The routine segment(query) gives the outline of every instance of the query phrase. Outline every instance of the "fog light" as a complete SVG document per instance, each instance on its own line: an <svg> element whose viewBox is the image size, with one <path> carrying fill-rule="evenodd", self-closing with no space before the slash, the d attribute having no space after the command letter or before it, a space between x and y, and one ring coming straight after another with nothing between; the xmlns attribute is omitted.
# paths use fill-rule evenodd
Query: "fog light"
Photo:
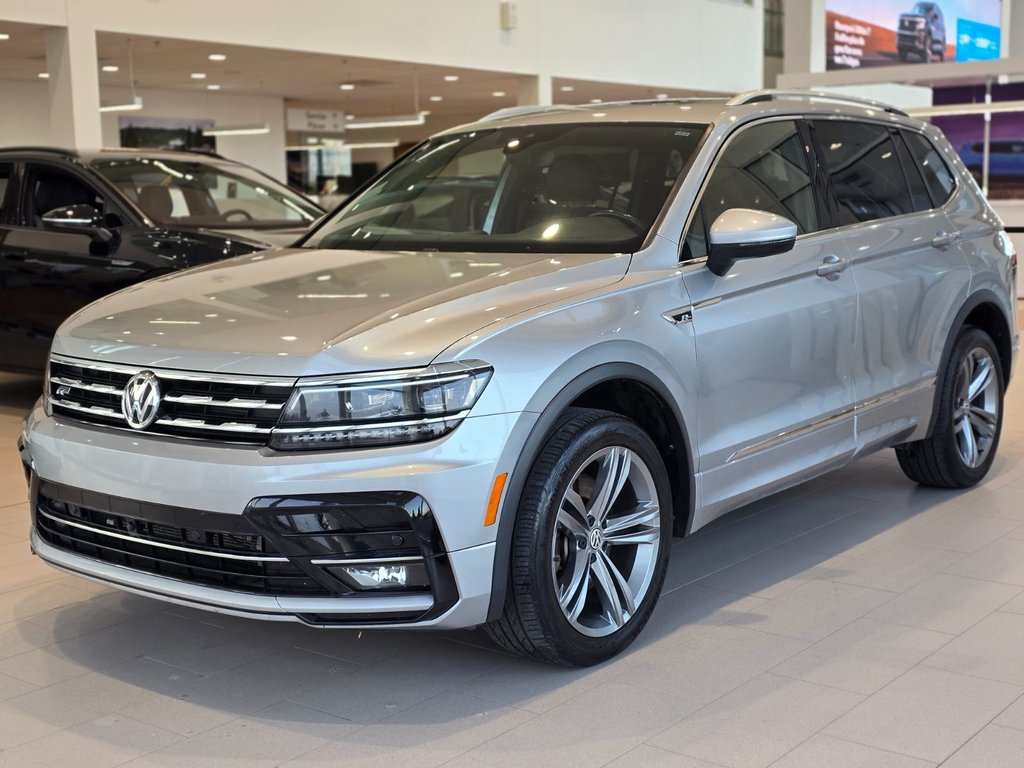
<svg viewBox="0 0 1024 768"><path fill-rule="evenodd" d="M421 563L382 563L378 565L365 563L357 565L337 566L326 569L357 589L393 590L423 589L429 587L430 583L425 565Z"/></svg>

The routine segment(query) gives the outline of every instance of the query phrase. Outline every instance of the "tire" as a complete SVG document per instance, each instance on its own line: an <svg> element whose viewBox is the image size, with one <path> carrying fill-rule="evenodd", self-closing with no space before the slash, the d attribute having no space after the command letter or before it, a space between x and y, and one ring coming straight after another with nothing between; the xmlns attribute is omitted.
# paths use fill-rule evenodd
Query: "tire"
<svg viewBox="0 0 1024 768"><path fill-rule="evenodd" d="M602 662L622 651L634 640L649 619L665 579L671 535L671 490L665 466L653 441L635 421L601 410L570 409L547 441L530 470L516 516L512 540L508 590L502 616L487 626L488 634L500 645L511 652L562 666L588 666Z"/></svg>
<svg viewBox="0 0 1024 768"><path fill-rule="evenodd" d="M966 488L976 484L988 473L996 454L1002 427L1004 384L999 355L991 338L982 330L967 325L959 334L951 352L948 362L937 383L940 388L938 410L932 435L925 439L896 447L896 453L901 468L908 478L922 485L944 488Z"/></svg>
<svg viewBox="0 0 1024 768"><path fill-rule="evenodd" d="M903 62L907 61L908 55L906 50L900 49L898 53L899 60Z"/></svg>

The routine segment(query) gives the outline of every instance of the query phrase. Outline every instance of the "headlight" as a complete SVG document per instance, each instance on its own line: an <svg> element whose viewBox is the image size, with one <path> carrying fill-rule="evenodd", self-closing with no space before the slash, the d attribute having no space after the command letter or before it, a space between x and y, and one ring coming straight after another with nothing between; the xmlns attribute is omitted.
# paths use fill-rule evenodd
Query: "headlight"
<svg viewBox="0 0 1024 768"><path fill-rule="evenodd" d="M492 367L481 361L474 360L438 365L417 371L356 377L301 380L289 400L271 437L270 447L280 450L299 450L353 448L414 443L438 438L454 430L478 399L492 374Z"/></svg>

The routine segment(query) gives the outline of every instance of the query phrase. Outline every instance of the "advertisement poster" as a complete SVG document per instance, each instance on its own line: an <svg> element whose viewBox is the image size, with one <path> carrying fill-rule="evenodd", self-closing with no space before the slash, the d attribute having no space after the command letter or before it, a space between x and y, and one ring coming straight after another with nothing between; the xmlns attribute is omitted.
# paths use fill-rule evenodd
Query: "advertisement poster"
<svg viewBox="0 0 1024 768"><path fill-rule="evenodd" d="M826 45L828 70L942 61L967 61L997 58L1000 54L1001 1L996 0L826 0Z"/></svg>
<svg viewBox="0 0 1024 768"><path fill-rule="evenodd" d="M136 148L205 151L216 152L216 138L203 135L202 130L214 127L214 119L188 119L136 116L128 115L119 117L120 146L128 148Z"/></svg>
<svg viewBox="0 0 1024 768"><path fill-rule="evenodd" d="M1024 199L1024 113L996 113L992 115L989 166L989 199ZM982 174L984 126L983 116L979 114L935 117L931 121L942 130L967 167L980 183ZM945 104L984 103L984 87L964 87L935 88L933 99L936 105ZM1024 99L1024 84L993 87L993 102Z"/></svg>

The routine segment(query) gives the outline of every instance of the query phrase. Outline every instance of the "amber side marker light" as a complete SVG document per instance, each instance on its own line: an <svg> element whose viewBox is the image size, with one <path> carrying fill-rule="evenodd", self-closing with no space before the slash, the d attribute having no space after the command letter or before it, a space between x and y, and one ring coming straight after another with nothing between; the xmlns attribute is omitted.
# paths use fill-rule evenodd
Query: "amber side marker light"
<svg viewBox="0 0 1024 768"><path fill-rule="evenodd" d="M495 479L488 505L484 523L485 527L493 525L496 522L498 510L504 487L508 477L508 473L503 473Z"/></svg>

